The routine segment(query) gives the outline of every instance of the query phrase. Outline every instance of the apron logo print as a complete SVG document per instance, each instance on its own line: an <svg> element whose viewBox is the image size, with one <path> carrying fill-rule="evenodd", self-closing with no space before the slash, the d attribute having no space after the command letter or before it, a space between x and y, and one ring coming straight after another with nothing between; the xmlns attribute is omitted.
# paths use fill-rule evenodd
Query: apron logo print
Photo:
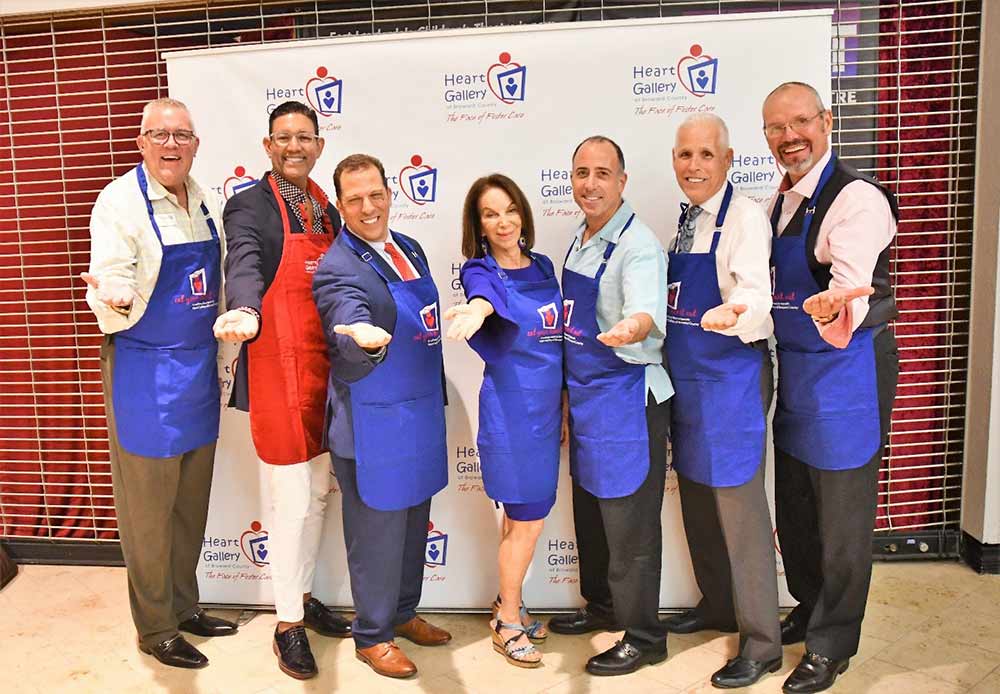
<svg viewBox="0 0 1000 694"><path fill-rule="evenodd" d="M542 321L542 328L548 330L557 328L558 318L558 311L555 303L551 302L538 308L537 311Z"/></svg>
<svg viewBox="0 0 1000 694"><path fill-rule="evenodd" d="M677 310L678 306L681 288L681 282L669 283L667 289L667 304L670 309Z"/></svg>
<svg viewBox="0 0 1000 694"><path fill-rule="evenodd" d="M428 332L439 332L437 309L437 304L432 304L426 306L420 310L419 314L423 325Z"/></svg>
<svg viewBox="0 0 1000 694"><path fill-rule="evenodd" d="M267 558L269 553L267 548L268 540L268 535L267 531L262 529L260 521L253 521L248 530L243 533L240 538L240 547L245 557L253 564L258 567L268 566Z"/></svg>
<svg viewBox="0 0 1000 694"><path fill-rule="evenodd" d="M429 568L446 565L447 557L448 535L439 531L434 529L434 523L428 522L428 533L426 541L425 556L425 566Z"/></svg>
<svg viewBox="0 0 1000 694"><path fill-rule="evenodd" d="M704 53L701 45L695 44L690 47L690 54L681 58L677 65L677 74L682 86L691 94L700 98L710 94L716 94L716 84L718 65L718 60Z"/></svg>
<svg viewBox="0 0 1000 694"><path fill-rule="evenodd" d="M189 281L192 295L197 296L204 296L207 292L206 273L204 268L201 268L189 275Z"/></svg>
<svg viewBox="0 0 1000 694"><path fill-rule="evenodd" d="M563 323L565 327L570 325L573 312L574 303L574 299L563 299Z"/></svg>

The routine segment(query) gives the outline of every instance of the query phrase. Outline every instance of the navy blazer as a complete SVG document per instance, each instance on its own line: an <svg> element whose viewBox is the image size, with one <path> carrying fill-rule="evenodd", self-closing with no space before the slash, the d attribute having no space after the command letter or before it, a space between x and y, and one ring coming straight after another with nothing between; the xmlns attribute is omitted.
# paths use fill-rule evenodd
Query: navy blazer
<svg viewBox="0 0 1000 694"><path fill-rule="evenodd" d="M250 307L260 312L263 297L273 281L282 256L284 237L279 203L268 182L269 171L256 185L241 192L229 199L224 208L223 219L226 238L225 281L226 309ZM251 340L241 344L229 405L245 411L249 410L247 346ZM336 234L341 226L340 216L331 202L326 210ZM304 233L297 218L287 207L285 200L279 202L286 208L292 233Z"/></svg>
<svg viewBox="0 0 1000 694"><path fill-rule="evenodd" d="M390 333L394 330L397 316L395 303L385 281L346 243L347 229L337 237L313 277L313 293L327 339L331 364L326 412L325 441L332 453L341 458L355 459L354 440L349 385L369 374L384 358L384 354L377 358L364 350L349 336L334 333L334 325L363 322L378 326ZM398 274L380 255L359 237L355 236L356 244L372 253L372 259L392 281L400 281ZM403 239L414 249L421 262L410 261L418 268L429 265L424 251L413 238L391 231L394 237ZM442 387L444 391L444 375L442 370ZM386 353L393 348L389 343Z"/></svg>

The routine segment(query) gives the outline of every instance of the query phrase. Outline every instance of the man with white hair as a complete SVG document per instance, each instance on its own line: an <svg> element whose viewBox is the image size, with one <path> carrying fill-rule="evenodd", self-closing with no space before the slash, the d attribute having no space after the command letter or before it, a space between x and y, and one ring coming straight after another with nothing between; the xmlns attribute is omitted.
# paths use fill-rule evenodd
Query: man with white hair
<svg viewBox="0 0 1000 694"><path fill-rule="evenodd" d="M178 633L184 631L205 637L235 634L236 624L210 616L200 609L196 571L205 528L219 423L220 397L216 366L217 343L213 333L221 292L221 216L217 197L191 179L190 172L199 141L186 105L166 97L146 104L137 141L143 162L100 192L91 217L91 262L82 277L88 285L87 300L104 335L100 358L114 495L121 545L126 565L131 609L141 650L168 666L196 668L207 666L208 659Z"/></svg>
<svg viewBox="0 0 1000 694"><path fill-rule="evenodd" d="M767 340L772 331L769 259L771 232L765 212L751 200L735 192L727 177L733 158L726 124L715 114L697 114L686 119L677 130L672 156L677 182L689 202L682 205L677 234L668 245L668 310L665 348L675 390L672 423L673 464L678 474L684 524L696 580L703 596L697 607L667 620L667 629L680 634L710 629L740 633L739 653L711 677L713 685L724 688L747 687L782 665L774 548L764 480L766 418L773 394L773 375Z"/></svg>

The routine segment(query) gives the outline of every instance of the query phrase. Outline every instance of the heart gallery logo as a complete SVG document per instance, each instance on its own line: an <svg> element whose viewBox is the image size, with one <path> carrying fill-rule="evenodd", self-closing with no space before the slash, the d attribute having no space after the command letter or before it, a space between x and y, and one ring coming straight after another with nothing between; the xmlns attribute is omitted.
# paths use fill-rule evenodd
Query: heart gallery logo
<svg viewBox="0 0 1000 694"><path fill-rule="evenodd" d="M400 170L398 177L399 187L402 192L410 201L421 206L427 203L432 203L436 200L438 173L438 169L427 164L419 154L415 154L411 157L409 165Z"/></svg>
<svg viewBox="0 0 1000 694"><path fill-rule="evenodd" d="M690 48L690 53L682 57L677 64L677 76L683 87L694 96L701 98L707 95L713 95L717 93L718 68L718 59L705 54L701 45L693 44Z"/></svg>
<svg viewBox="0 0 1000 694"><path fill-rule="evenodd" d="M306 83L305 92L310 105L320 116L329 117L342 112L342 94L343 84L341 80L330 75L326 67L320 65L315 72L315 76Z"/></svg>
<svg viewBox="0 0 1000 694"><path fill-rule="evenodd" d="M448 535L435 528L433 522L429 522L425 551L425 567L430 568L442 567L446 565L447 559L448 539Z"/></svg>
<svg viewBox="0 0 1000 694"><path fill-rule="evenodd" d="M269 565L268 556L268 535L267 531L263 529L261 523L255 520L250 524L250 528L241 534L240 541L240 547L245 557L254 565L258 567L263 567Z"/></svg>

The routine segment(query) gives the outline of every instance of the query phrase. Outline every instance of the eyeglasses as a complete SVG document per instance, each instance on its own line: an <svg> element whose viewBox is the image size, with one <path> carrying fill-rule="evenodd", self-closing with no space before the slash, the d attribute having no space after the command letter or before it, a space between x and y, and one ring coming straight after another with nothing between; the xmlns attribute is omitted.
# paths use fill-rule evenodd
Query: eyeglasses
<svg viewBox="0 0 1000 694"><path fill-rule="evenodd" d="M187 130L182 130L170 131L162 129L150 129L141 134L147 137L155 144L160 145L165 145L172 136L177 146L185 146L191 144L197 137L194 132Z"/></svg>
<svg viewBox="0 0 1000 694"><path fill-rule="evenodd" d="M289 145L293 139L303 146L310 146L315 144L320 139L316 134L304 133L283 133L271 134L270 138L272 142L281 147L285 147Z"/></svg>
<svg viewBox="0 0 1000 694"><path fill-rule="evenodd" d="M787 128L791 128L795 132L800 134L819 116L827 111L821 110L809 117L801 116L796 117L786 124L774 124L766 125L763 129L767 137L773 138L777 138L782 136Z"/></svg>

